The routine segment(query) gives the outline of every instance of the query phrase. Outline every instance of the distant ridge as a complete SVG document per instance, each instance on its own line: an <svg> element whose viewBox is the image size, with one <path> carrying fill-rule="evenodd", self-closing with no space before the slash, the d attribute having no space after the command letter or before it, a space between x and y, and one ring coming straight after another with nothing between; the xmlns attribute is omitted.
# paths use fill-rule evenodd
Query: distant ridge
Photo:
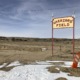
<svg viewBox="0 0 80 80"><path fill-rule="evenodd" d="M52 40L52 38L31 38L27 37L29 38L25 37L8 37L0 36L0 41L46 41L47 43L47 41L51 42ZM73 39L61 38L54 38L54 41L71 41ZM80 40L80 39L76 39L76 40Z"/></svg>

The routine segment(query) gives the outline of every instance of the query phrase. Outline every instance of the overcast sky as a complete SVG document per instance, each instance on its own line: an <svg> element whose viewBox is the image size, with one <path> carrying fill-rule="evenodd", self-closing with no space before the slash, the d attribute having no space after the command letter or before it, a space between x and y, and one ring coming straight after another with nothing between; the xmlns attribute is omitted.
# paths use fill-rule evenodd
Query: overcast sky
<svg viewBox="0 0 80 80"><path fill-rule="evenodd" d="M53 15L55 19L57 17L72 16L75 11L75 36L76 38L80 38L80 0L0 0L0 36L6 36L13 37L11 36L24 37L29 37L46 38L51 38L51 26L52 28L51 23L52 17ZM54 37L59 38L72 38L72 29L58 29L54 30Z"/></svg>

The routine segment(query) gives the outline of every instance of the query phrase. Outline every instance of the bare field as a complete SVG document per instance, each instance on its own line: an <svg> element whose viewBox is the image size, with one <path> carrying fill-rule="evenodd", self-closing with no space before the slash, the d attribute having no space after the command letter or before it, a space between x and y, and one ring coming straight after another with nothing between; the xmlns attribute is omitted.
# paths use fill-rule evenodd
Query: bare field
<svg viewBox="0 0 80 80"><path fill-rule="evenodd" d="M0 42L0 63L6 62L10 62L14 61L19 60L19 61L24 63L31 62L38 60L38 61L43 60L45 60L45 58L51 55L51 50L42 51L42 48L47 48L47 49L51 47L51 42L50 44L46 42L10 42L4 41L6 42Z"/></svg>
<svg viewBox="0 0 80 80"><path fill-rule="evenodd" d="M61 41L56 41L54 44L54 49L53 58L52 55L52 42L48 41L49 42L39 41L29 41L31 42L27 41L0 41L0 63L6 62L10 62L14 61L19 60L20 62L27 63L35 61L50 60L71 60L73 59L72 50L72 42L70 41L63 41L59 42ZM76 45L75 52L78 52L79 50L79 43L80 45L79 41L76 41L75 43ZM44 48L46 48L46 50L44 51L41 50Z"/></svg>

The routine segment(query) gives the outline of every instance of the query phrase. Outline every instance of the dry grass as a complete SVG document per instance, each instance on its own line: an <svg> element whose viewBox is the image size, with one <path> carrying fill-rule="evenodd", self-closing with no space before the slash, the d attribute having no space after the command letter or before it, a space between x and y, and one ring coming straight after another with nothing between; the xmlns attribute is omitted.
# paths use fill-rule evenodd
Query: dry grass
<svg viewBox="0 0 80 80"><path fill-rule="evenodd" d="M52 66L47 68L49 72L54 73L59 73L60 71L61 70L57 70L55 66Z"/></svg>
<svg viewBox="0 0 80 80"><path fill-rule="evenodd" d="M76 68L64 67L56 66L52 66L47 68L49 72L54 73L59 73L61 71L66 73L70 73L67 75L70 76L80 77L80 68ZM60 70L55 69L58 67Z"/></svg>
<svg viewBox="0 0 80 80"><path fill-rule="evenodd" d="M64 65L64 62L49 62L52 64L57 66L60 65Z"/></svg>
<svg viewBox="0 0 80 80"><path fill-rule="evenodd" d="M61 67L60 69L61 71L69 73L69 74L67 75L72 76L80 77L80 68L73 68Z"/></svg>
<svg viewBox="0 0 80 80"><path fill-rule="evenodd" d="M0 70L5 71L9 71L15 67L13 66L9 67L6 67L0 68Z"/></svg>
<svg viewBox="0 0 80 80"><path fill-rule="evenodd" d="M18 60L23 63L27 63L32 62L38 60L36 61L47 60L71 60L73 59L73 55L71 54L72 46L71 41L68 41L64 40L60 42L58 39L58 43L55 39L54 46L55 44L54 49L54 53L52 58L52 42L48 41L45 42L44 40L38 41L33 41L29 40L31 41L13 41L15 42L11 41L0 41L0 64L4 63L5 62L11 62L17 60ZM47 51L42 52L41 49L42 48L47 48ZM76 44L79 48L79 45L76 41Z"/></svg>
<svg viewBox="0 0 80 80"><path fill-rule="evenodd" d="M68 80L66 78L62 77L58 78L55 80Z"/></svg>

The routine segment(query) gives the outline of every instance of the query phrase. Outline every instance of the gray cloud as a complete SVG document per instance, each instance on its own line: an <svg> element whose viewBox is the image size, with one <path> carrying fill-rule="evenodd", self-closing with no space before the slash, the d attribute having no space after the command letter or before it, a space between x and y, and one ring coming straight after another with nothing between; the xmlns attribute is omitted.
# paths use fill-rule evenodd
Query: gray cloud
<svg viewBox="0 0 80 80"><path fill-rule="evenodd" d="M3 29L1 29L1 32L3 35L5 31L8 36L9 34L9 33L13 35L22 36L22 35L26 36L39 37L37 36L42 37L51 37L51 24L52 14L54 14L54 17L58 17L72 15L73 13L74 8L77 8L76 12L80 13L79 10L80 10L79 7L80 1L78 0L0 0L0 29L2 25ZM15 34L12 33L15 32ZM59 34L57 33L56 33L54 34ZM57 36L59 37L60 36L56 35ZM63 34L62 38L64 36ZM5 28L6 26L6 30ZM60 30L59 32L61 32ZM77 13L76 14L77 16ZM78 26L78 23L77 24ZM42 35L44 36L41 36Z"/></svg>
<svg viewBox="0 0 80 80"><path fill-rule="evenodd" d="M50 12L55 12L58 8L58 12L60 8L61 10L61 8L65 10L64 8L70 7L74 7L79 5L80 1L79 0L75 1L77 0L5 0L7 1L3 0L0 0L0 5L1 3L0 7L1 5L0 10L0 14L2 18L7 18L8 19L9 18L15 20L20 20L32 18L30 17L33 16L37 15L37 13L42 15L42 12L45 16L44 12L47 11L48 14L50 9Z"/></svg>

